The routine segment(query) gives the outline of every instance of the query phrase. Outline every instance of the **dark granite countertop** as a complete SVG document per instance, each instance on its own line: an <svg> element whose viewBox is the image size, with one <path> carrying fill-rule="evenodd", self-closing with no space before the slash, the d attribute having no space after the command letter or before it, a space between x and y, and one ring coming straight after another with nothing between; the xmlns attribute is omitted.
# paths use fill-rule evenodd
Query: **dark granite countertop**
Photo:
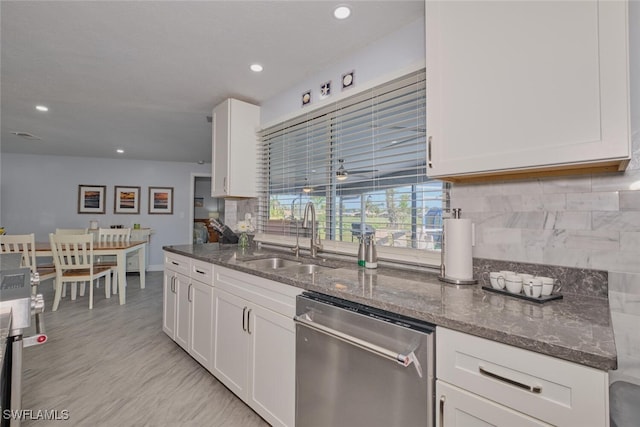
<svg viewBox="0 0 640 427"><path fill-rule="evenodd" d="M617 358L608 300L604 298L584 297L574 294L565 294L563 299L539 304L483 290L480 285L452 285L439 281L435 272L428 269L400 269L382 265L374 270L367 270L347 261L331 259L322 254L315 260L301 256L300 260L306 263L311 262L333 267L311 275L288 273L284 270L257 270L245 265L246 261L274 255L284 258L295 259L292 253L273 249L240 249L235 245L201 244L197 245L164 246L166 251L186 256L291 285L302 289L320 292L408 316L448 328L602 370L617 369Z"/></svg>

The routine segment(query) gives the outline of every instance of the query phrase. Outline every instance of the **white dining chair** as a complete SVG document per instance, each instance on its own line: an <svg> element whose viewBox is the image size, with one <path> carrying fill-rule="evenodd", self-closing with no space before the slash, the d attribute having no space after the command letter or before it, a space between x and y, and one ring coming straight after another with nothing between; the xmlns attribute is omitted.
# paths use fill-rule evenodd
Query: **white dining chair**
<svg viewBox="0 0 640 427"><path fill-rule="evenodd" d="M94 281L105 276L105 297L110 299L110 267L94 266L93 236L90 234L76 235L72 234L58 234L50 233L49 235L52 253L56 270L56 278L55 283L56 287L52 311L56 311L59 305L64 284L69 283L88 282L89 286L89 309L93 309L93 285Z"/></svg>
<svg viewBox="0 0 640 427"><path fill-rule="evenodd" d="M98 233L98 243L106 243L121 244L130 242L131 230L130 228L113 229L109 228L99 228ZM112 276L112 284L113 294L117 294L118 287L117 285L118 281L117 272L117 263L115 259L105 259L102 257L98 256L95 265L102 266L107 266L111 268Z"/></svg>
<svg viewBox="0 0 640 427"><path fill-rule="evenodd" d="M21 265L30 269L32 273L38 273L40 282L41 283L49 279L55 279L56 276L55 267L51 266L38 266L37 261L35 247L35 237L32 232L31 234L13 235L0 235L0 253L22 253L22 259ZM33 294L37 294L37 285L31 288Z"/></svg>
<svg viewBox="0 0 640 427"><path fill-rule="evenodd" d="M55 234L76 235L88 234L88 228L56 228L56 230Z"/></svg>

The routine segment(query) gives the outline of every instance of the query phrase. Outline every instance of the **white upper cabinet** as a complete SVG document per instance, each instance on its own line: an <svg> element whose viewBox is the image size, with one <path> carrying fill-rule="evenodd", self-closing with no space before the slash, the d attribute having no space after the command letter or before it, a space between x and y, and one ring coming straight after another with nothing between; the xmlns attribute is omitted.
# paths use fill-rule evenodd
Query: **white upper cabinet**
<svg viewBox="0 0 640 427"><path fill-rule="evenodd" d="M212 109L212 197L256 197L257 130L259 125L260 115L260 107L233 99L229 99Z"/></svg>
<svg viewBox="0 0 640 427"><path fill-rule="evenodd" d="M615 0L586 1L439 1L426 0L426 25L428 176L454 181L527 173L561 174L576 169L587 171L624 170L631 156L629 122L628 2Z"/></svg>

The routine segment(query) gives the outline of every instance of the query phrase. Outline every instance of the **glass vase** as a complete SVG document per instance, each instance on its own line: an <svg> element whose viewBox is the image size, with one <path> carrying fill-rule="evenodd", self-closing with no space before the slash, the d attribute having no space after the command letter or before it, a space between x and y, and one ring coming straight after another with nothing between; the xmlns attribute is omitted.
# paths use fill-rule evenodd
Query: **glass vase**
<svg viewBox="0 0 640 427"><path fill-rule="evenodd" d="M242 248L246 248L249 247L249 240L248 236L246 232L242 232L239 237L238 243L238 247Z"/></svg>

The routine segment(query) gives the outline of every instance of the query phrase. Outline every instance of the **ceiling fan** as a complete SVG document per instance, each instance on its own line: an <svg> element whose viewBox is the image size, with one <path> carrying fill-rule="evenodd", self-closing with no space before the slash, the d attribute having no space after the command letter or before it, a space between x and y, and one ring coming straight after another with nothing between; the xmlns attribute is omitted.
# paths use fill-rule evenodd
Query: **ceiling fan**
<svg viewBox="0 0 640 427"><path fill-rule="evenodd" d="M362 174L366 173L377 172L377 169L362 169L352 170L348 171L344 166L344 159L337 159L340 165L336 172L336 180L343 181L347 179L350 173L353 174Z"/></svg>

